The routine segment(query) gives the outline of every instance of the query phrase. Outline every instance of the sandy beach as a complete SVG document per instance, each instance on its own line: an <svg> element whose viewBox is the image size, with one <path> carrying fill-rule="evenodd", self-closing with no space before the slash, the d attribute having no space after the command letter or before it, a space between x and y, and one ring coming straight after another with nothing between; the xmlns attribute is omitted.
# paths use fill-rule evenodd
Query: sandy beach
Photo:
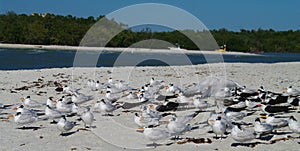
<svg viewBox="0 0 300 151"><path fill-rule="evenodd" d="M223 54L222 52L201 50L202 51L196 50L188 50L182 49L184 50L179 50L173 49L175 50L165 49L160 49L140 48L123 48L119 47L115 48L111 47L97 47L71 46L51 45L36 45L16 44L8 44L0 43L0 48L22 49L35 49L54 50L67 50L86 51L101 51L120 52L140 53L161 53L184 54ZM259 55L257 54L251 53L235 52L231 52L229 51L225 53L227 54L236 55Z"/></svg>
<svg viewBox="0 0 300 151"><path fill-rule="evenodd" d="M220 75L228 79L233 80L252 89L256 89L263 85L266 90L271 90L277 92L283 92L283 88L287 87L291 85L296 89L300 89L300 78L299 62L293 62L291 63L261 64L235 63L222 63L187 66L157 67L126 67L108 68L104 67L98 68L64 68L33 70L0 71L0 103L7 104L13 104L8 109L1 111L0 131L1 135L0 142L0 150L108 150L123 150L146 149L153 149L153 147L146 147L146 144L152 143L145 139L142 133L136 131L137 126L133 122L134 112L121 112L125 109L119 109L112 113L116 116L103 116L98 113L94 113L95 117L94 128L86 130L80 130L69 136L59 136L60 132L55 125L49 124L50 120L43 120L29 125L40 128L36 130L34 129L24 130L18 129L20 125L15 124L12 119L6 120L7 115L16 113L10 108L17 107L21 102L19 98L30 95L32 99L45 103L48 97L52 96L59 99L63 94L59 93L55 91L54 81L58 82L63 85L71 85L80 89L80 93L91 95L95 98L83 105L91 105L105 96L97 91L91 91L86 85L88 79L98 80L101 82L106 82L105 78L111 77L115 79L123 80L132 87L139 88L153 77L156 79L164 80L167 84L171 82L180 86L197 82L206 77ZM180 137L208 138L212 140L212 143L198 144L193 143L179 144L171 140L162 141L163 144L172 142L170 146L162 145L153 150L243 150L253 150L253 148L243 146L233 147L230 145L235 142L229 133L225 139L214 139L214 133L206 133L212 129L202 124L196 124L206 121L210 112L202 112L190 123L194 126L198 126L198 128L184 134ZM294 136L299 136L299 134L288 133L290 134L275 135L271 140L253 140L253 142L261 142L266 144L259 144L254 147L255 150L298 150L300 139L281 141L272 144L268 144L273 140L279 138L285 138L289 135ZM249 122L254 122L255 118L260 116L261 111L257 111L252 115L246 118L242 121ZM83 122L77 121L78 125L73 130L83 128ZM283 116L293 115L298 119L300 119L299 113L289 113ZM189 111L178 111L178 114L192 113L196 109ZM278 131L291 132L287 126ZM24 86L28 86L28 90L15 90ZM75 121L78 117L69 117L68 120ZM139 110L137 106L134 110ZM44 110L44 107L39 109ZM47 48L43 46L42 49Z"/></svg>

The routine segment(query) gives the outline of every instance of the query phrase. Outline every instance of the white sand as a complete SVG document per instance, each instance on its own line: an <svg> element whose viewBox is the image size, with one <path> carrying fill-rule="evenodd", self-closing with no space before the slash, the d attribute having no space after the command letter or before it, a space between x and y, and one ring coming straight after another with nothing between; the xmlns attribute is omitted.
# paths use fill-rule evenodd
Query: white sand
<svg viewBox="0 0 300 151"><path fill-rule="evenodd" d="M126 52L137 53L135 52L142 53L172 53L179 54L183 53L188 54L224 54L224 52L212 51L208 51L200 50L202 51L196 50L178 50L160 49L140 48L123 48L117 47L119 48L109 47L87 47L79 46L81 47L73 46L51 45L35 45L15 44L8 44L0 43L0 48L8 48L27 49L37 49L56 50L68 50L87 51L102 51L121 52ZM259 54L248 53L236 52L232 52L228 51L230 52L225 52L226 54L237 55L257 55Z"/></svg>
<svg viewBox="0 0 300 151"><path fill-rule="evenodd" d="M88 79L96 79L105 82L104 78L111 77L124 80L134 87L138 87L150 80L151 77L180 85L195 82L199 79L212 75L220 74L220 69L225 66L226 78L234 80L247 87L255 89L264 84L266 89L278 92L282 92L284 87L292 85L299 90L300 86L300 78L299 62L294 63L256 64L229 63L221 64L169 67L140 67L132 68L128 67L108 68L67 68L53 69L31 70L5 71L0 71L0 102L6 104L12 104L20 103L19 98L29 95L35 100L45 102L49 96L59 97L62 96L54 91L54 87L48 86L41 88L34 87L17 93L10 93L11 89L17 88L22 86L29 85L40 78L44 80L44 84L48 81L60 81L64 80L73 81L74 86L81 88L80 92L100 98L104 96L96 92L91 92L85 85ZM55 125L50 125L48 121L40 121L29 126L42 126L42 128L35 131L31 130L21 130L16 128L20 127L12 121L0 121L0 150L69 150L73 149L82 150L123 150L126 146L126 150L133 149L145 149L146 144L152 143L144 138L143 134L135 131L136 126L133 122L134 113L123 113L121 108L113 114L121 116L107 117L103 117L99 114L95 114L95 125L98 126L91 131L80 131L65 137L59 136L60 132L57 129ZM212 150L216 149L221 150L253 150L250 148L241 146L237 147L231 147L233 141L230 135L225 139L219 141L211 138L215 135L207 133L211 128L205 127L187 133L182 137L193 137L210 138L214 142L211 144L199 144L189 143L180 145L176 144L168 146L160 146L155 149L158 150ZM288 140L266 145L261 143L254 148L257 150L298 150L300 140ZM205 121L209 113L200 113L192 123ZM244 121L253 122L260 112L258 112L250 117L247 117ZM40 96L36 95L38 91L48 92ZM83 127L83 123L78 121L79 125L75 129ZM5 110L4 113L15 113L11 110ZM287 135L281 135L273 137L278 139ZM65 75L53 77L60 73L64 73ZM94 100L85 104L87 105L92 104ZM296 114L296 118L300 119L299 114ZM289 131L287 127L283 131ZM288 135L297 136L294 133ZM6 115L0 115L2 117L8 116ZM69 120L77 119L74 117Z"/></svg>

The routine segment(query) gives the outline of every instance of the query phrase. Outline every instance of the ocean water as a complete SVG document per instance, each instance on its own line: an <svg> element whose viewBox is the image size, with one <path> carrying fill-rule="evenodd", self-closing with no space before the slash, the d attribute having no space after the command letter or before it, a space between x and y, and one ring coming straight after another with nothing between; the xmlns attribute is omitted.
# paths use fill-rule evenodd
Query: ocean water
<svg viewBox="0 0 300 151"><path fill-rule="evenodd" d="M76 54L76 51L56 50L27 49L26 49L0 49L0 70L8 70L31 69L53 68L57 68L78 66L101 67L124 66L157 66L180 65L198 64L222 62L228 62L232 63L236 62L251 63L266 63L289 62L300 62L300 53L265 53L263 54L250 56L246 55L232 55L228 54L216 55L188 54L171 54L133 53L128 52L124 53L118 52L111 52L103 51L99 56L99 53L90 51L82 52ZM74 58L76 58L75 64L74 62Z"/></svg>

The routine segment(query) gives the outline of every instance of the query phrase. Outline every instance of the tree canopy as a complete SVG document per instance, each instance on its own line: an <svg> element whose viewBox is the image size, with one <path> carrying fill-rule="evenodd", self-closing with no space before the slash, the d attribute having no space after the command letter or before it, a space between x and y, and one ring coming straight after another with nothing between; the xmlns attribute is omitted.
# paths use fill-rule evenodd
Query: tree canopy
<svg viewBox="0 0 300 151"><path fill-rule="evenodd" d="M29 15L23 14L17 14L13 12L9 12L5 14L0 14L0 43L25 44L58 45L65 45L78 46L86 33L97 21L105 16L82 18L75 17L71 15L64 16L51 14L33 14ZM237 32L228 30L224 28L225 29L210 30L210 32L216 40L216 42L220 45L226 44L229 51L256 52L300 52L300 30L276 31L272 29L264 29L250 30L242 29ZM135 31L130 29L126 29L109 41L107 45L109 47L128 47L140 41L151 39L157 39L166 41L174 45L178 43L181 47L192 50L200 49L195 44L180 31L172 30L174 31L152 31L149 29L144 29L139 31ZM195 35L203 38L203 33L208 32L209 31L184 31L187 32L195 32ZM114 26L117 23L110 19ZM121 27L125 25L117 24Z"/></svg>

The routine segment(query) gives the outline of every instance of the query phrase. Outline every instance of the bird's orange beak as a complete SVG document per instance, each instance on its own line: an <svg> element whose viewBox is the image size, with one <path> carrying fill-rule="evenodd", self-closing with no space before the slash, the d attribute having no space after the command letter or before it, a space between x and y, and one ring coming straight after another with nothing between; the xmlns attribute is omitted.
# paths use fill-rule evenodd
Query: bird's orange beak
<svg viewBox="0 0 300 151"><path fill-rule="evenodd" d="M13 118L14 118L14 115L13 114L9 114L7 117L8 119Z"/></svg>
<svg viewBox="0 0 300 151"><path fill-rule="evenodd" d="M168 119L167 121L163 121L164 124L169 124L170 122Z"/></svg>
<svg viewBox="0 0 300 151"><path fill-rule="evenodd" d="M144 131L145 128L143 127L141 127L136 130L138 131Z"/></svg>
<svg viewBox="0 0 300 151"><path fill-rule="evenodd" d="M165 86L165 89L168 89L169 87L170 86Z"/></svg>
<svg viewBox="0 0 300 151"><path fill-rule="evenodd" d="M153 104L149 104L150 109L153 109L154 107L154 105Z"/></svg>
<svg viewBox="0 0 300 151"><path fill-rule="evenodd" d="M24 102L25 98L21 97L23 98L20 98L21 101Z"/></svg>
<svg viewBox="0 0 300 151"><path fill-rule="evenodd" d="M265 119L268 117L266 116L260 116L260 118Z"/></svg>
<svg viewBox="0 0 300 151"><path fill-rule="evenodd" d="M13 110L17 110L19 108L15 107L13 108L11 109Z"/></svg>
<svg viewBox="0 0 300 151"><path fill-rule="evenodd" d="M212 120L208 120L208 122L212 122L212 123L216 121L214 120L210 119Z"/></svg>
<svg viewBox="0 0 300 151"><path fill-rule="evenodd" d="M286 91L289 89L287 88L282 89Z"/></svg>
<svg viewBox="0 0 300 151"><path fill-rule="evenodd" d="M135 92L133 93L135 94L139 94L141 92L137 91Z"/></svg>
<svg viewBox="0 0 300 151"><path fill-rule="evenodd" d="M108 78L103 78L106 80L108 80Z"/></svg>
<svg viewBox="0 0 300 151"><path fill-rule="evenodd" d="M53 100L51 101L56 103L58 99L51 99Z"/></svg>
<svg viewBox="0 0 300 151"><path fill-rule="evenodd" d="M106 94L106 92L102 91L101 90L100 94Z"/></svg>
<svg viewBox="0 0 300 151"><path fill-rule="evenodd" d="M175 94L176 97L180 96L178 95L180 94Z"/></svg>

